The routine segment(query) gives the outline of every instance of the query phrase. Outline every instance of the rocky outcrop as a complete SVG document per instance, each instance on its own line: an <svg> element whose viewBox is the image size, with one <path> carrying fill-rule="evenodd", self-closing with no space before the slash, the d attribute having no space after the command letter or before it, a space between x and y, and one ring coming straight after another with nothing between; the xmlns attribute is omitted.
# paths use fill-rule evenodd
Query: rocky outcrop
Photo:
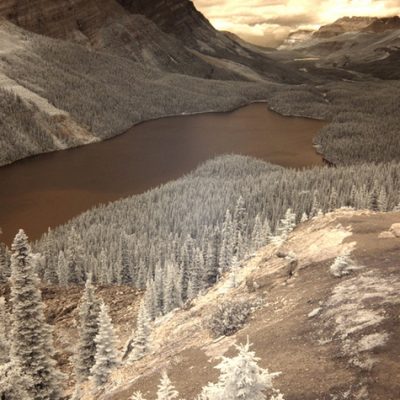
<svg viewBox="0 0 400 400"><path fill-rule="evenodd" d="M333 37L348 32L359 32L365 29L374 22L375 18L371 17L343 17L334 22L334 23L322 26L320 29L313 34L313 37L321 39L325 39Z"/></svg>
<svg viewBox="0 0 400 400"><path fill-rule="evenodd" d="M53 37L67 39L74 39L78 41L89 41L94 40L98 29L103 26L109 20L114 17L122 15L124 11L122 7L113 0L59 0L55 1L49 0L7 0L0 3L0 16L5 18L28 30Z"/></svg>

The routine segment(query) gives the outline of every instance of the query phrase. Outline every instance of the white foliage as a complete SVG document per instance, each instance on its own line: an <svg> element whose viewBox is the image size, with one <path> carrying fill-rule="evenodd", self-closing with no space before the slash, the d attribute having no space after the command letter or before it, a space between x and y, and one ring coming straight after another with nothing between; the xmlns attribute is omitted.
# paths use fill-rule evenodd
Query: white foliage
<svg viewBox="0 0 400 400"><path fill-rule="evenodd" d="M336 258L334 262L330 267L330 273L334 276L339 278L350 274L352 270L356 269L356 268L353 263L353 262L350 258L349 254L345 254L337 257Z"/></svg>
<svg viewBox="0 0 400 400"><path fill-rule="evenodd" d="M98 333L95 339L96 347L96 352L95 363L91 371L95 382L97 386L104 385L107 381L111 372L118 364L118 358L116 349L114 329L109 315L107 306L103 303L101 306L100 314L98 319L99 329Z"/></svg>
<svg viewBox="0 0 400 400"><path fill-rule="evenodd" d="M158 387L157 396L157 400L174 400L178 398L179 394L175 389L170 380L165 370L162 375L160 383Z"/></svg>
<svg viewBox="0 0 400 400"><path fill-rule="evenodd" d="M269 373L269 371L258 366L259 359L256 357L254 352L250 350L250 343L244 345L236 346L239 352L238 356L231 358L222 357L222 361L216 368L220 370L220 376L217 384L210 384L204 388L200 398L207 400L277 400L283 398L279 391L273 388L272 379L278 375L277 373Z"/></svg>

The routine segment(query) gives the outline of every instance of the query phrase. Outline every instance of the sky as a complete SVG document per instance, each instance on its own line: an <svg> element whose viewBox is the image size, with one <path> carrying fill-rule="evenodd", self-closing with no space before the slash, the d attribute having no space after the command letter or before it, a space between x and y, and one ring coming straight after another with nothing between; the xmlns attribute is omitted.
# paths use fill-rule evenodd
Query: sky
<svg viewBox="0 0 400 400"><path fill-rule="evenodd" d="M195 5L210 21L217 29L230 31L237 34L245 39L260 45L274 46L279 45L289 32L299 29L317 28L321 25L332 22L343 16L384 16L400 14L400 0L324 0L320 1L310 0L194 0Z"/></svg>

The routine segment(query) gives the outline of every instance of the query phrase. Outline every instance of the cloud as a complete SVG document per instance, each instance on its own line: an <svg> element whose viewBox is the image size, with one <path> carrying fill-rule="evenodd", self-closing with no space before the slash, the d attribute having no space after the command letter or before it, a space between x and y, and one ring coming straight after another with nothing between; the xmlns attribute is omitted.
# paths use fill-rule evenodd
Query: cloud
<svg viewBox="0 0 400 400"><path fill-rule="evenodd" d="M321 25L332 22L343 16L384 16L400 14L400 0L279 0L193 0L196 7L205 14L217 29L231 31L250 41L261 45L274 46L282 42L289 32L296 29L311 28L317 28Z"/></svg>

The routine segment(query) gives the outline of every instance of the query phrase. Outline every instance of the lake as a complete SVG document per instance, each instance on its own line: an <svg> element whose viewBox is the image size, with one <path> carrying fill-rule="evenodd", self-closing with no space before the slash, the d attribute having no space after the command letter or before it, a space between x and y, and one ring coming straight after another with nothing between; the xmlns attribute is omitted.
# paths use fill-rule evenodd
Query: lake
<svg viewBox="0 0 400 400"><path fill-rule="evenodd" d="M256 157L282 166L299 168L323 165L323 161L312 146L312 139L326 122L303 118L282 116L268 109L266 104L259 103L250 105L228 113L212 113L171 117L145 122L133 127L123 134L109 140L73 149L40 155L28 158L0 168L0 226L3 231L0 240L9 244L19 228L23 228L32 240L37 239L50 227L59 225L97 204L116 200L122 197L140 193L187 173L203 162L218 155L234 153Z"/></svg>

